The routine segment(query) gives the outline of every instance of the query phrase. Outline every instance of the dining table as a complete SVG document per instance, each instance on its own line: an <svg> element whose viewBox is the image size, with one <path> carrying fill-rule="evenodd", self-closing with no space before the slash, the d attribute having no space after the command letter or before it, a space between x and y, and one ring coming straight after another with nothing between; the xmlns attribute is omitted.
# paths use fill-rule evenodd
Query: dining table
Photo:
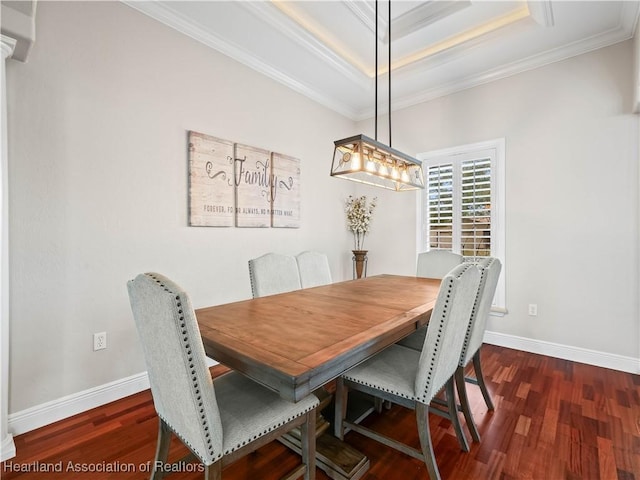
<svg viewBox="0 0 640 480"><path fill-rule="evenodd" d="M427 324L439 292L440 279L385 274L302 289L280 294L196 309L196 316L205 350L208 356L220 363L243 374L277 393L284 399L295 402L314 392L321 400L321 409L331 402L330 396L323 387L346 371ZM364 475L369 466L369 461L364 455L331 435L327 422L320 416L317 434L317 466L326 472L330 478L338 480L356 480ZM295 438L289 438L289 447L300 449Z"/></svg>

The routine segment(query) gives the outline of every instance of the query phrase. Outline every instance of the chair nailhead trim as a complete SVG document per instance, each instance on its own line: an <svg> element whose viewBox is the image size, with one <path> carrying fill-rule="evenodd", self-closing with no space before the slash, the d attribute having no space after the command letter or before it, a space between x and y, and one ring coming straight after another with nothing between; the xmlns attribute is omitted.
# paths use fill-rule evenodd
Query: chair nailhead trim
<svg viewBox="0 0 640 480"><path fill-rule="evenodd" d="M384 388L378 385L373 384L351 377L344 373L343 378L351 382L370 387L389 393L393 394L393 395L411 400L416 400L416 397L414 396L407 395L392 389Z"/></svg>
<svg viewBox="0 0 640 480"><path fill-rule="evenodd" d="M484 287L489 269L496 259L491 258L487 264L483 266L477 264L481 274L479 286L478 290L478 294L475 299L471 315L471 321L466 333L460 359L459 366L464 367L466 366L464 362L469 344L476 320L477 312Z"/></svg>
<svg viewBox="0 0 640 480"><path fill-rule="evenodd" d="M480 267L481 276L477 294L474 300L471 315L471 320L467 329L461 355L461 361L460 365L463 366L462 362L465 356L466 352L476 319L477 311L479 303L486 279L486 269Z"/></svg>
<svg viewBox="0 0 640 480"><path fill-rule="evenodd" d="M209 425L204 412L202 397L200 393L201 387L198 383L196 373L195 365L193 361L192 352L187 333L185 318L183 314L182 305L180 294L172 291L156 276L148 273L146 275L155 280L155 282L167 292L174 295L174 306L178 314L179 326L183 336L183 352L187 354L190 372L192 376L192 383L193 391L200 407L199 413L200 413L201 426L205 434L208 453L214 462L222 458L223 453L215 453L210 436L208 432ZM164 421L170 426L172 430L190 450L196 453L197 449L181 435L163 418ZM208 464L204 459L200 458L203 463Z"/></svg>
<svg viewBox="0 0 640 480"><path fill-rule="evenodd" d="M211 435L209 431L209 425L204 411L202 398L200 394L201 388L198 383L190 345L188 341L186 326L182 313L180 295L171 291L153 274L147 273L146 275L155 280L155 282L167 292L175 295L175 305L178 309L180 325L181 331L183 335L183 348L188 357L189 367L193 383L193 391L197 398L201 422L205 437L209 455L213 458L213 462L217 461L224 456L231 453L262 436L285 425L294 419L299 417L308 413L316 408L315 404L302 411L297 415L292 416L285 419L265 430L260 434L255 434L251 440L246 440L230 448L223 452L215 453L212 444ZM175 429L165 418L161 418L190 450L197 454L194 446L175 430ZM203 463L207 464L206 460L199 458Z"/></svg>
<svg viewBox="0 0 640 480"><path fill-rule="evenodd" d="M237 450L245 445L270 432L277 429L286 424L299 417L308 413L316 408L314 404L313 406L307 408L303 411L296 415L287 418L273 425L259 434L254 435L254 437L250 440L246 440L227 449L224 453L225 456Z"/></svg>
<svg viewBox="0 0 640 480"><path fill-rule="evenodd" d="M431 400L427 396L427 391L432 385L433 381L434 359L437 359L441 345L441 338L444 326L444 320L447 316L447 313L451 306L450 304L453 287L453 279L450 279L446 287L447 288L446 299L443 306L441 315L437 321L438 331L435 343L433 347L432 361L430 365L425 385L425 389L419 399L423 403L427 403ZM463 275L474 265L468 264L465 268L460 270L454 280L458 280ZM435 392L435 387L431 389Z"/></svg>
<svg viewBox="0 0 640 480"><path fill-rule="evenodd" d="M252 294L252 297L255 298L257 297L257 293L255 287L255 278L253 266L253 262L251 260L248 262L249 268L250 282Z"/></svg>

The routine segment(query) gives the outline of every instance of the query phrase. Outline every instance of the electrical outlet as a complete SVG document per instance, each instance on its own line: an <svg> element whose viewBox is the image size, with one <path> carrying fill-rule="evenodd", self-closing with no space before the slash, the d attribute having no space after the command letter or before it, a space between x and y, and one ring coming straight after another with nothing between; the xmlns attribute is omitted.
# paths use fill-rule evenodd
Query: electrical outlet
<svg viewBox="0 0 640 480"><path fill-rule="evenodd" d="M107 333L105 332L101 332L99 333L94 333L93 338L93 350L95 351L105 349L107 348Z"/></svg>
<svg viewBox="0 0 640 480"><path fill-rule="evenodd" d="M528 308L528 312L529 316L537 316L537 304L529 304Z"/></svg>

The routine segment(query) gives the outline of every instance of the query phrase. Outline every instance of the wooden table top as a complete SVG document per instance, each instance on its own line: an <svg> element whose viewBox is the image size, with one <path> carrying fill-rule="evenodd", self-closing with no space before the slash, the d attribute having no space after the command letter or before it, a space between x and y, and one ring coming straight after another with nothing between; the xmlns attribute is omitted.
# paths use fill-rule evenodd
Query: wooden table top
<svg viewBox="0 0 640 480"><path fill-rule="evenodd" d="M297 401L341 374L345 371L407 335L428 322L439 290L440 280L406 276L380 275L371 277L222 305L198 309L196 315L207 355L232 369L237 370L278 393L287 400Z"/></svg>

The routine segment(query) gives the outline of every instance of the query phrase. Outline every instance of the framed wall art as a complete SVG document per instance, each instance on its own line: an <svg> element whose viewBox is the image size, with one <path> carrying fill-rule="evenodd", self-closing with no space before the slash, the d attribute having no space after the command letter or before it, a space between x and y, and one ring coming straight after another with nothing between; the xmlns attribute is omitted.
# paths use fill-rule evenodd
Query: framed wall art
<svg viewBox="0 0 640 480"><path fill-rule="evenodd" d="M298 228L300 224L300 160L290 156L247 145L240 144L197 132L188 131L189 157L189 224L193 226L279 228Z"/></svg>

